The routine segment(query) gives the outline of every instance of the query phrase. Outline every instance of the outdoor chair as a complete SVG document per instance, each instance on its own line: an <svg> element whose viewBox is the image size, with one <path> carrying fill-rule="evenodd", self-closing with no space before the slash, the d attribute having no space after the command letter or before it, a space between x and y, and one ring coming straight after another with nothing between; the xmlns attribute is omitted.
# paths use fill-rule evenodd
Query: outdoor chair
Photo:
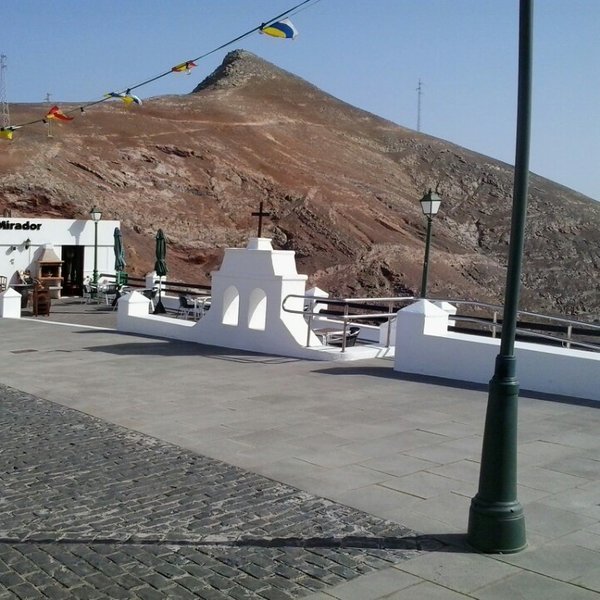
<svg viewBox="0 0 600 600"><path fill-rule="evenodd" d="M195 308L195 318L199 319L205 315L210 308L211 304L211 296L205 297L199 297L194 300Z"/></svg>
<svg viewBox="0 0 600 600"><path fill-rule="evenodd" d="M100 299L103 298L106 305L112 304L117 295L118 289L115 284L108 284L99 289L101 290L98 295L98 302L100 302Z"/></svg>
<svg viewBox="0 0 600 600"><path fill-rule="evenodd" d="M121 297L126 294L130 293L130 291L131 291L129 287L124 285L119 285L115 286L117 287L116 293L112 302L113 311L118 309L118 302Z"/></svg>
<svg viewBox="0 0 600 600"><path fill-rule="evenodd" d="M360 327L356 326L350 326L347 330L345 341L345 347L350 347L355 346L360 331ZM329 335L328 340L328 344L334 346L343 346L344 332L340 330L339 334L337 333Z"/></svg>
<svg viewBox="0 0 600 600"><path fill-rule="evenodd" d="M210 296L206 298L203 303L203 312L205 313L209 311L211 307L212 299Z"/></svg>
<svg viewBox="0 0 600 600"><path fill-rule="evenodd" d="M82 291L82 303L89 304L93 302L93 298L92 289L91 285L88 282L87 284L83 284Z"/></svg>
<svg viewBox="0 0 600 600"><path fill-rule="evenodd" d="M151 311L154 311L154 298L156 297L158 289L154 288L152 289L148 289L142 290L142 294L149 300L151 307Z"/></svg>
<svg viewBox="0 0 600 600"><path fill-rule="evenodd" d="M195 304L190 302L185 295L179 295L179 306L176 317L182 316L187 319L191 312L195 317L196 308Z"/></svg>

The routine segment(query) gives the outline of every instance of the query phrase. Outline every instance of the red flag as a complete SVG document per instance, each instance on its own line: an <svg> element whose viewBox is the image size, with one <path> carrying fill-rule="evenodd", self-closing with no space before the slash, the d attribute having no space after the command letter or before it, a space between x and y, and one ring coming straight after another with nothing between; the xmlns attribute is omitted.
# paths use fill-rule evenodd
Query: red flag
<svg viewBox="0 0 600 600"><path fill-rule="evenodd" d="M69 116L65 114L60 110L58 106L53 106L49 111L46 116L47 119L51 119L64 121L68 121L73 120L74 117Z"/></svg>

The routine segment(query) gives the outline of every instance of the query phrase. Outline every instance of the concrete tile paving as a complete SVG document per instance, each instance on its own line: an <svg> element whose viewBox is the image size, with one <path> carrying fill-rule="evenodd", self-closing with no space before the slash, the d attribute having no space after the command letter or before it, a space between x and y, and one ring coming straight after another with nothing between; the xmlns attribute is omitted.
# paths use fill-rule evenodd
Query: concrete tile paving
<svg viewBox="0 0 600 600"><path fill-rule="evenodd" d="M597 600L598 595L592 590L572 585L567 585L552 578L543 576L535 573L525 571L476 591L471 596L480 600Z"/></svg>

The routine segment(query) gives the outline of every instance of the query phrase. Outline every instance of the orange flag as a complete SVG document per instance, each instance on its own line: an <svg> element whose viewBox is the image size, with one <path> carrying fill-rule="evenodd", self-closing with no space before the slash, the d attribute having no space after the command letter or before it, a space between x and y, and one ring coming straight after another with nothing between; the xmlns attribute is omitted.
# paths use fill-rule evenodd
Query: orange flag
<svg viewBox="0 0 600 600"><path fill-rule="evenodd" d="M58 106L53 106L49 111L46 116L47 119L50 119L64 121L68 121L73 120L74 117L69 116L65 114L60 110Z"/></svg>

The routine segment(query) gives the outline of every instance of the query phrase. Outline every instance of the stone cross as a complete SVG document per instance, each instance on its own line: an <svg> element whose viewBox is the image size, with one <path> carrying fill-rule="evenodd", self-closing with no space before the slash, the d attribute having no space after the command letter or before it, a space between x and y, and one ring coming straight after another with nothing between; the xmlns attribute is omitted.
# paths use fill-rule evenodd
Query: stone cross
<svg viewBox="0 0 600 600"><path fill-rule="evenodd" d="M258 227L258 233L257 237L260 238L262 237L262 223L263 217L269 217L272 215L268 212L263 211L263 201L260 201L259 210L258 212L253 212L250 214L254 217L255 216L259 218Z"/></svg>

